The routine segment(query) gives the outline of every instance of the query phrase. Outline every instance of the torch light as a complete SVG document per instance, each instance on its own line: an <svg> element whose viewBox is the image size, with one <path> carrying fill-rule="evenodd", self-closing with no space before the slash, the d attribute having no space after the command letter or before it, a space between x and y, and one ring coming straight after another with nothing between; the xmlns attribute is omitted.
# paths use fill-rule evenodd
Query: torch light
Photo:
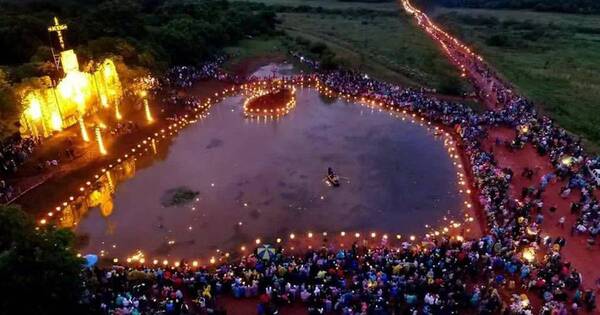
<svg viewBox="0 0 600 315"><path fill-rule="evenodd" d="M95 128L95 132L96 140L98 144L99 151L101 155L107 155L107 151L104 145L100 129L97 125Z"/></svg>
<svg viewBox="0 0 600 315"><path fill-rule="evenodd" d="M86 142L89 142L90 140L83 118L83 117L80 116L78 120L81 132L82 139Z"/></svg>

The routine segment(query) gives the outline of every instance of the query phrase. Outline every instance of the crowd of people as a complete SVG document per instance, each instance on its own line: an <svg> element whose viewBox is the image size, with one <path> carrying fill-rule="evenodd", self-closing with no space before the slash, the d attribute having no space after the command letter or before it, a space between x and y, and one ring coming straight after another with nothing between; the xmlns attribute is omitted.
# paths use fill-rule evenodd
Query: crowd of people
<svg viewBox="0 0 600 315"><path fill-rule="evenodd" d="M199 80L213 79L237 83L241 83L245 81L244 77L221 70L221 66L227 59L227 55L217 55L211 60L207 61L198 66L177 66L170 69L162 79L161 85L172 88L183 88L190 87Z"/></svg>
<svg viewBox="0 0 600 315"><path fill-rule="evenodd" d="M579 201L571 204L571 212L579 216L572 228L573 233L588 234L588 244L593 245L600 230L600 207L594 192L600 184L600 158L586 155L581 144L581 139L577 139L561 128L555 125L549 117L538 115L531 103L519 96L508 82L504 81L483 59L475 54L466 46L441 29L436 27L424 13L416 12L416 17L420 25L442 46L449 57L462 71L464 75L469 79L484 102L497 110L486 115L488 125L500 124L514 128L516 135L512 144L512 148L521 148L527 143L531 143L536 147L539 154L550 158L555 168L554 172L545 175L540 180L538 187L531 187L539 192L537 198L529 198L527 206L532 208L534 204L542 202L540 197L549 183L548 178L557 178L567 183L561 190L561 198L568 198L571 193L579 192ZM565 218L561 217L558 224L564 224Z"/></svg>
<svg viewBox="0 0 600 315"><path fill-rule="evenodd" d="M320 84L337 93L354 96L407 111L454 132L460 137L459 146L468 160L469 170L487 226L485 235L479 239L461 240L439 237L425 239L423 243L404 243L401 248L386 247L364 248L355 245L350 251L327 248L307 251L304 256L294 257L281 254L267 262L250 255L234 263L223 264L214 269L192 267L184 261L176 268L159 268L152 266L98 268L84 270L87 290L83 302L103 314L137 314L163 312L169 314L194 313L198 311L220 313L215 298L224 293L236 298L256 297L259 314L274 314L285 304L304 304L312 315L335 312L343 314L456 314L466 310L487 314L503 312L513 314L529 314L533 311L530 297L539 301L542 314L565 314L595 309L595 291L581 289L582 277L572 265L561 258L561 248L566 245L563 237L540 237L544 191L551 181L562 181L561 198L580 193L579 200L571 205L571 212L579 217L570 233L587 234L589 246L594 246L600 227L600 205L594 194L598 184L591 171L600 168L600 159L586 155L580 141L552 123L551 119L538 114L531 103L499 88L494 89L503 105L498 109L479 114L463 104L437 99L421 90L405 88L371 79L367 75L344 71L319 72L305 77L317 78ZM524 190L519 201L509 198L509 189L515 170L500 167L493 153L482 146L488 130L497 126L513 128L516 134L510 148L518 150L530 142L540 154L550 157L554 171L541 177L538 185ZM209 78L242 83L244 78L228 75L220 70L221 57L200 67L175 67L155 87L152 92L163 97L162 102L192 109L201 103L198 98L176 94L176 89L189 87L196 81ZM2 176L9 176L32 152L37 140L18 138L4 143L0 150ZM12 189L5 181L0 181L0 197L9 199ZM533 170L523 170L523 176L533 177ZM532 250L536 255L527 258L523 252ZM298 54L304 63L313 64L310 60ZM515 293L507 299L506 292Z"/></svg>
<svg viewBox="0 0 600 315"><path fill-rule="evenodd" d="M439 240L430 251L424 251L416 246L408 244L398 249L353 247L349 250L334 250L325 248L307 252L302 258L280 255L267 263L252 256L245 257L235 264L224 264L213 270L190 268L184 263L178 268L116 268L105 270L86 271L90 286L100 286L87 298L103 311L118 310L122 313L147 312L158 308L172 314L180 314L192 310L198 311L215 310L215 296L226 293L238 299L247 298L258 298L258 314L274 314L280 307L295 303L304 303L310 314L321 314L335 312L342 314L389 314L390 309L399 314L403 311L412 313L419 309L428 314L455 314L466 309L474 309L484 313L492 313L500 310L503 304L497 288L486 285L469 285L470 280L481 280L480 270L486 270L486 275L492 276L497 273L504 273L504 266L491 259L492 246L483 242L450 242L446 240ZM499 286L506 285L505 280L496 279Z"/></svg>
<svg viewBox="0 0 600 315"><path fill-rule="evenodd" d="M33 137L23 138L19 136L13 136L4 140L0 145L0 200L3 202L7 202L13 197L14 189L5 179L16 173L20 165L24 163L33 152L35 148L41 141L37 138Z"/></svg>
<svg viewBox="0 0 600 315"><path fill-rule="evenodd" d="M442 39L455 60L476 75L472 79L482 98L493 98L498 107L480 114L463 104L438 99L421 90L406 88L372 79L364 74L345 71L319 71L319 64L297 53L292 53L303 63L315 68L317 74L297 75L318 79L319 84L339 94L354 96L409 112L455 133L460 140L458 144L467 162L468 170L486 226L483 237L473 239L451 238L445 235L428 237L417 242L405 242L398 248L384 245L366 248L356 244L348 250L330 247L326 241L321 249L307 250L303 256L289 256L281 252L267 261L251 255L212 267L193 267L184 260L176 267L161 267L146 265L83 269L86 290L82 302L102 314L149 314L224 313L217 305L217 297L226 294L236 299L255 298L258 314L275 314L285 305L304 305L310 314L458 314L466 311L484 314L532 314L534 304L539 306L540 314L576 314L581 310L595 310L595 291L582 289L582 278L574 266L562 258L561 249L566 245L563 237L541 236L540 227L543 220L543 194L551 181L564 183L560 193L562 199L578 193L578 200L571 204L570 212L578 217L570 233L587 235L589 245L594 247L600 230L600 204L595 195L598 183L592 171L600 168L600 159L585 154L581 141L554 124L551 119L539 114L531 103L515 94L480 60L451 41ZM198 67L174 67L153 86L152 93L161 97L162 104L181 106L192 109L201 104L198 98L178 94L176 90L190 87L199 80L214 79L237 83L245 82L246 78L225 73L219 68L226 58L220 56ZM483 145L489 129L499 126L512 128L516 134L509 146L519 151L525 144L532 144L540 155L548 156L554 168L551 174L536 174L533 170L514 170L500 166L493 152ZM1 176L12 175L39 142L33 138L13 138L0 146ZM519 201L510 197L509 190L516 171L529 178L541 175L539 183L522 191ZM13 189L0 179L0 198L9 200ZM135 126L123 125L114 132L129 132Z"/></svg>
<svg viewBox="0 0 600 315"><path fill-rule="evenodd" d="M536 194L524 194L526 207L538 209L538 215L542 217L541 208L535 206L543 203L541 196L549 183L549 180L554 178L566 183L561 190L560 197L567 198L574 193L579 193L579 200L571 204L570 211L578 217L571 229L571 233L588 234L588 245L595 245L597 236L600 231L600 206L594 192L600 184L600 158L586 155L581 144L581 139L577 139L561 128L555 125L550 118L538 114L530 103L515 93L510 84L504 81L483 59L476 55L465 46L438 28L432 27L431 22L424 14L420 13L421 26L429 26L427 30L434 39L440 43L453 62L459 66L468 77L479 94L480 98L499 110L490 115L491 123L501 123L515 129L515 138L512 144L513 148L522 148L527 142L535 146L539 154L550 158L555 169L552 173L543 175L538 186L529 189ZM560 217L558 224L564 225L565 217Z"/></svg>
<svg viewBox="0 0 600 315"><path fill-rule="evenodd" d="M539 300L544 302L542 314L575 313L581 309L593 310L594 304L594 292L590 290L582 292L578 289L581 282L580 275L560 259L560 255L544 245L539 248L547 253L542 262L532 264L525 260L514 250L512 242L503 243L490 235L477 240L453 241L445 237L429 240L427 245L405 243L399 248L353 246L348 250L338 250L324 247L319 250L309 250L302 256L279 255L268 262L251 255L243 258L236 263L223 264L214 269L192 267L184 260L179 267L115 267L107 269L85 270L89 290L84 300L103 314L135 314L163 312L167 314L208 313L218 314L225 312L217 306L216 299L219 295L227 294L236 299L252 299L257 302L257 314L277 314L282 307L293 305L307 308L308 314L459 314L468 311L484 314L531 314L532 304L527 295L515 293L508 303L503 300L502 291L506 289L537 295ZM566 294L566 290L573 291L571 298Z"/></svg>
<svg viewBox="0 0 600 315"><path fill-rule="evenodd" d="M591 310L595 308L595 291L581 289L582 277L573 266L562 259L561 248L566 245L564 238L540 237L538 195L545 189L543 179L537 188L523 192L525 199L518 201L509 197L509 188L515 170L500 167L493 153L485 149L482 143L490 127L507 126L515 130L515 143L532 143L540 154L549 156L555 167L554 177L562 179L567 183L562 193L582 192L580 202L573 206L581 217L578 223L595 236L598 232L598 203L593 194L596 184L588 170L599 165L599 161L586 156L580 143L546 117L538 115L530 102L513 96L500 110L477 113L465 105L429 97L423 92L373 80L362 74L340 71L317 73L320 84L333 91L383 103L414 113L436 124L455 131L460 137L459 145L468 159L470 171L487 227L485 235L479 239L462 240L439 237L425 239L423 243L404 243L401 248L386 247L366 248L355 246L350 250L323 249L309 251L302 257L292 257L281 254L267 262L250 255L235 263L222 264L215 269L193 268L183 261L179 267L167 268L143 267L117 267L86 272L96 288L90 291L88 302L106 312L137 313L149 308L175 314L204 309L217 312L214 298L220 294L229 294L235 298L257 297L259 314L275 314L283 304L304 303L312 315L333 312L344 314L421 314L457 314L467 309L480 313L532 314L532 300L538 301L542 314L574 314L582 309ZM203 75L177 75L181 78L203 78ZM514 293L511 299L506 297L506 292Z"/></svg>
<svg viewBox="0 0 600 315"><path fill-rule="evenodd" d="M190 111L194 108L201 104L200 98L193 96L179 93L180 89L189 88L197 81L202 80L212 79L234 83L244 82L243 78L226 72L222 71L220 67L226 60L226 55L217 55L212 59L198 66L177 66L172 68L152 86L151 92L159 101L164 106L172 106L186 109Z"/></svg>

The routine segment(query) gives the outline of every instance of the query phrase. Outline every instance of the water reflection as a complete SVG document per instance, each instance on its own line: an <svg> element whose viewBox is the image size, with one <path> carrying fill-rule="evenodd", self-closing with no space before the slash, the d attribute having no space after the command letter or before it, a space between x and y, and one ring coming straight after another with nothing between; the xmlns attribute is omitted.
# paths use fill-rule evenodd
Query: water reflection
<svg viewBox="0 0 600 315"><path fill-rule="evenodd" d="M95 207L99 207L100 212L103 217L107 217L111 215L114 207L112 194L115 192L115 179L119 182L127 180L135 175L135 159L129 159L113 170L109 170L94 183L92 192L88 195L78 197L75 202L63 208L63 215L60 223L62 227L73 228L81 218L86 214L88 209Z"/></svg>
<svg viewBox="0 0 600 315"><path fill-rule="evenodd" d="M97 175L96 181L87 183L91 186L91 191L86 195L79 195L70 203L63 205L60 219L58 225L65 228L75 228L81 220L85 218L90 209L98 209L101 216L107 218L113 214L114 206L114 193L119 185L135 176L137 168L141 166L142 168L150 166L156 161L166 159L168 152L168 147L171 143L170 139L165 137L161 142L154 139L150 140L151 155L147 154L143 154L133 155L123 160L117 165L109 170L104 170L101 175Z"/></svg>
<svg viewBox="0 0 600 315"><path fill-rule="evenodd" d="M231 97L212 108L209 118L184 130L172 140L168 137L144 147L148 154L131 156L106 172L101 173L90 194L78 198L63 210L62 226L74 228L86 241L81 251L98 253L111 257L121 257L142 251L153 257L205 257L216 250L230 250L253 244L256 239L271 240L295 233L330 231L379 231L393 233L420 233L445 215L459 214L463 200L456 182L456 170L444 146L444 139L437 137L425 127L410 123L410 115L395 119L396 114L341 101L325 104L314 89L302 89L297 92L297 108L279 120L244 119L242 97ZM165 193L177 187L186 187L199 192L198 198L177 206L165 206L160 202ZM340 188L328 187L323 180L329 166L334 167L343 180Z"/></svg>

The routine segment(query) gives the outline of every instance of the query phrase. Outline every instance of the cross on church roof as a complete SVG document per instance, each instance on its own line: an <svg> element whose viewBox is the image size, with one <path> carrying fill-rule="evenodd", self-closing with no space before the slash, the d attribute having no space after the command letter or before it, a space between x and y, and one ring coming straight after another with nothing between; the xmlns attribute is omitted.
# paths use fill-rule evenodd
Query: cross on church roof
<svg viewBox="0 0 600 315"><path fill-rule="evenodd" d="M49 32L56 32L58 37L59 42L60 46L63 51L65 49L65 45L64 40L62 35L62 31L67 30L68 26L65 24L60 24L58 18L54 16L54 25L49 26L48 29Z"/></svg>

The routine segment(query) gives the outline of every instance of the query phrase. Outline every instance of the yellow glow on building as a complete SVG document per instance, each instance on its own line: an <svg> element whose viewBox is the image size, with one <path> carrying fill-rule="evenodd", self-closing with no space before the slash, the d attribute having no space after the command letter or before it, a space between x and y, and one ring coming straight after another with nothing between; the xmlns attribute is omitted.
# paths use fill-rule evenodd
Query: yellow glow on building
<svg viewBox="0 0 600 315"><path fill-rule="evenodd" d="M67 51L62 51L60 54L60 58L64 73L76 72L79 72L79 66L77 57L74 51L72 50L65 50Z"/></svg>
<svg viewBox="0 0 600 315"><path fill-rule="evenodd" d="M41 105L39 101L35 95L30 95L29 106L30 107L26 110L29 116L32 120L37 121L42 118L42 114Z"/></svg>
<svg viewBox="0 0 600 315"><path fill-rule="evenodd" d="M93 73L82 72L73 67L78 66L77 57L72 50L61 53L61 61L65 70L65 77L54 87L50 86L24 89L23 106L25 110L21 114L21 135L48 137L52 135L52 131L58 131L78 123L79 117L84 117L102 108L110 108L114 105L114 112L117 119L123 119L118 104L122 95L122 87L113 62L109 58L101 63Z"/></svg>
<svg viewBox="0 0 600 315"><path fill-rule="evenodd" d="M107 171L106 173L107 185L110 191L113 192L115 191L115 184L112 177L111 172L112 171Z"/></svg>
<svg viewBox="0 0 600 315"><path fill-rule="evenodd" d="M93 80L96 87L97 93L99 96L101 106L108 108L111 102L116 104L122 95L122 88L116 68L113 61L109 59L105 59L93 74Z"/></svg>
<svg viewBox="0 0 600 315"><path fill-rule="evenodd" d="M61 97L61 105L66 112L71 111L76 111L81 114L86 113L87 105L91 100L93 93L90 83L89 74L77 71L75 72L68 72L64 79L60 81L57 87L59 94Z"/></svg>
<svg viewBox="0 0 600 315"><path fill-rule="evenodd" d="M57 131L63 130L62 129L62 120L59 113L55 111L51 115L51 126L52 130Z"/></svg>
<svg viewBox="0 0 600 315"><path fill-rule="evenodd" d="M65 50L64 40L62 32L68 29L67 25L63 24L55 17L52 25L48 26L48 31L57 34L60 45L59 59L64 75L56 84L48 77L36 78L41 84L34 82L24 82L19 90L24 109L21 115L21 126L20 133L25 136L50 137L52 133L77 124L80 118L88 116L102 108L107 109L118 104L123 92L119 77L112 59L106 59L100 63L95 64L93 71L87 72L80 71L78 58L74 50L70 49ZM120 118L121 114L119 109L115 108L115 115ZM82 128L82 138L87 138Z"/></svg>
<svg viewBox="0 0 600 315"><path fill-rule="evenodd" d="M100 98L101 104L103 107L108 107L108 103L107 96L104 94L100 94Z"/></svg>

